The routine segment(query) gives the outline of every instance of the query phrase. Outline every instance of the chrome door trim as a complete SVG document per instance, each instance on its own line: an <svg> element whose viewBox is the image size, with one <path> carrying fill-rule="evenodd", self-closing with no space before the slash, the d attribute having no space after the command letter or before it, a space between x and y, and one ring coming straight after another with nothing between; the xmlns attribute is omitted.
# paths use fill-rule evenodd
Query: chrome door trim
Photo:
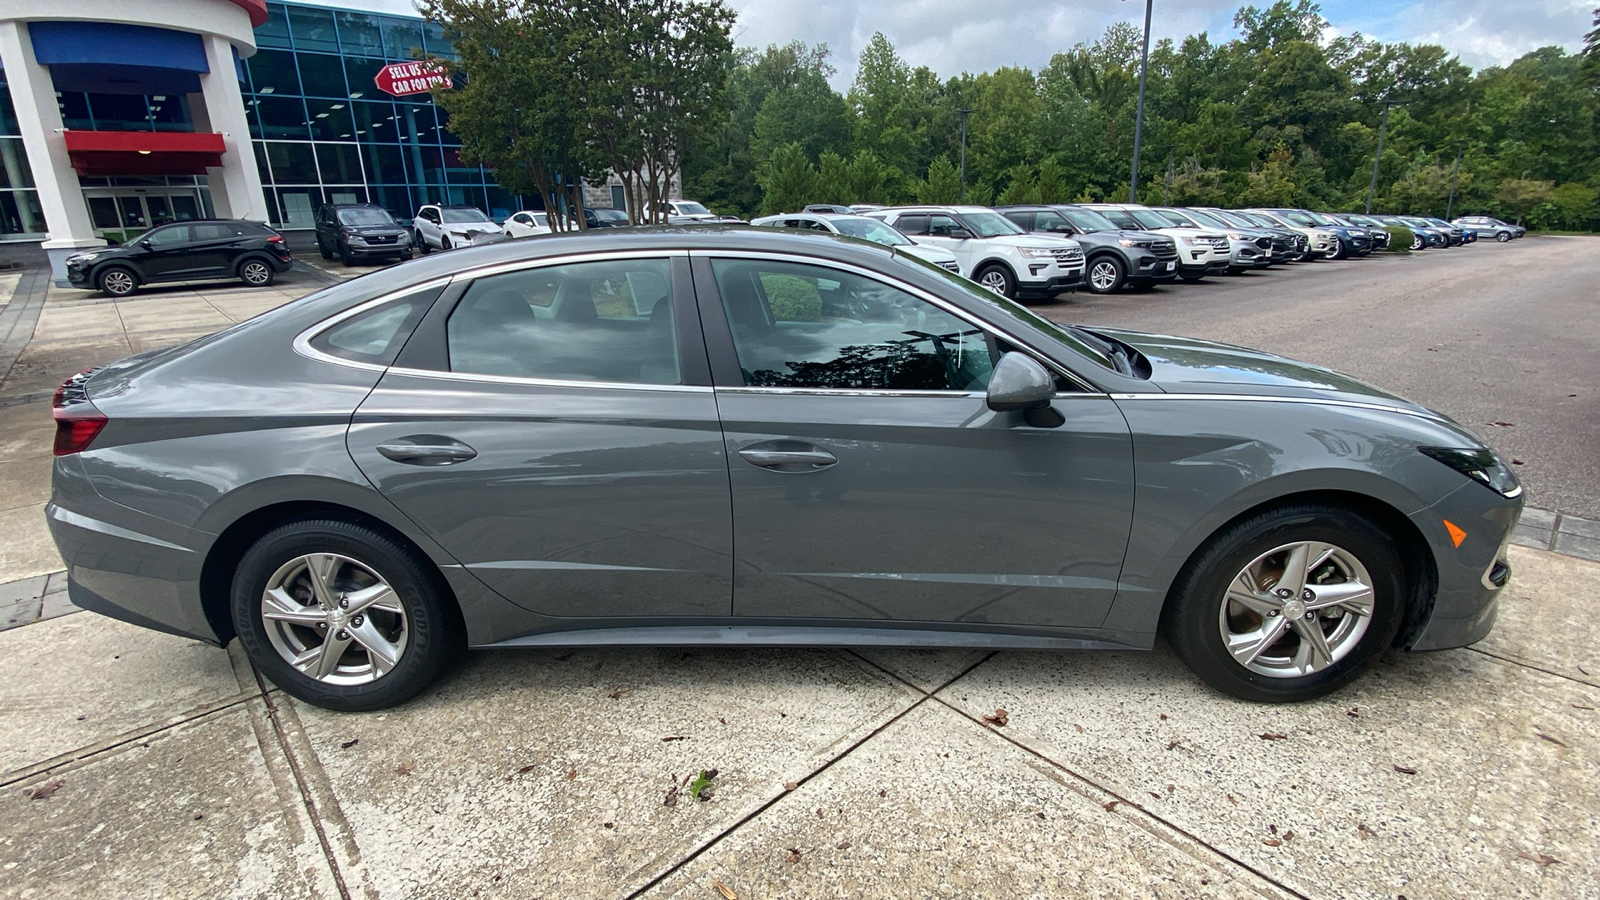
<svg viewBox="0 0 1600 900"><path fill-rule="evenodd" d="M727 250L686 250L692 258L719 259L761 259L805 265L818 265L850 272L903 291L924 300L991 335L1000 338L1025 350L1044 366L1080 387L1082 393L1105 396L1106 392L1094 386L1054 361L1032 344L1020 339L992 324L977 318L933 293L876 271L825 257L763 251ZM734 390L738 388L721 388L721 390ZM961 392L935 392L944 394Z"/></svg>
<svg viewBox="0 0 1600 900"><path fill-rule="evenodd" d="M385 370L391 374L422 378L428 378L480 383L523 385L572 388L657 391L687 393L710 393L714 390L711 386L693 385L669 385L627 382L566 380L437 371L394 366Z"/></svg>

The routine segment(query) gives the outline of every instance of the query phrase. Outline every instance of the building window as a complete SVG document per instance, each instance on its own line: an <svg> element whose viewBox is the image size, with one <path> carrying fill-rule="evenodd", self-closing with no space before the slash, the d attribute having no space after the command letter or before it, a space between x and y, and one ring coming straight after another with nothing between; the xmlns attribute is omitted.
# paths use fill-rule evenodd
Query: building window
<svg viewBox="0 0 1600 900"><path fill-rule="evenodd" d="M0 69L0 240L39 240L46 236L47 230L30 166L20 134L19 126L3 71Z"/></svg>

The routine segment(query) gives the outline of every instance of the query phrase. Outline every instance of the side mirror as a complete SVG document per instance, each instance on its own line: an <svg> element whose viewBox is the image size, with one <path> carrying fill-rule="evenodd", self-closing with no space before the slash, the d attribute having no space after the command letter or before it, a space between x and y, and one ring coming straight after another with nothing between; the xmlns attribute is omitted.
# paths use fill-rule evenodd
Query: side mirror
<svg viewBox="0 0 1600 900"><path fill-rule="evenodd" d="M987 407L998 412L1049 408L1055 395L1055 378L1045 367L1024 353L1014 351L1004 354L991 375L986 396Z"/></svg>
<svg viewBox="0 0 1600 900"><path fill-rule="evenodd" d="M141 239L138 244L143 248L147 250L153 249L153 245L150 240L146 239Z"/></svg>
<svg viewBox="0 0 1600 900"><path fill-rule="evenodd" d="M973 238L973 234L966 229L957 227L949 230L948 237L959 240L965 240Z"/></svg>

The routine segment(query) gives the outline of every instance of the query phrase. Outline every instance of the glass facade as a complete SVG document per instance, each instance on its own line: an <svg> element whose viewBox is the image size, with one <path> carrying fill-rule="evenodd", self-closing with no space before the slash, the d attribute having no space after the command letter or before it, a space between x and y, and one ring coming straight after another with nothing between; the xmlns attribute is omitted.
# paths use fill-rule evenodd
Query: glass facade
<svg viewBox="0 0 1600 900"><path fill-rule="evenodd" d="M325 202L370 202L383 206L399 218L410 218L423 203L442 202L476 206L499 221L522 207L517 197L499 189L490 171L462 163L458 139L449 132L445 115L426 94L397 99L376 89L374 77L387 64L412 60L417 50L453 59L454 53L440 26L418 18L282 3L268 3L269 20L254 31L259 51L245 62L242 86L257 161L273 225L285 228L312 227L316 207Z"/></svg>
<svg viewBox="0 0 1600 900"><path fill-rule="evenodd" d="M20 134L19 125L4 71L0 68L0 240L43 240L47 230L31 169Z"/></svg>

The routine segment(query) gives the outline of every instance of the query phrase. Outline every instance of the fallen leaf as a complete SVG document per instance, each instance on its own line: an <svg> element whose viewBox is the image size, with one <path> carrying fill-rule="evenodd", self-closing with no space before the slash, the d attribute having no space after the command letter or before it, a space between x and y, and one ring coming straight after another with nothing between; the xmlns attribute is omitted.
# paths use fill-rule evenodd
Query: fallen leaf
<svg viewBox="0 0 1600 900"><path fill-rule="evenodd" d="M1494 427L1515 427L1513 423L1501 421L1496 421L1487 424Z"/></svg>
<svg viewBox="0 0 1600 900"><path fill-rule="evenodd" d="M1414 768L1397 764L1393 764L1393 768L1396 772L1407 775L1415 775L1418 771Z"/></svg>
<svg viewBox="0 0 1600 900"><path fill-rule="evenodd" d="M1288 739L1288 735L1283 733L1272 733L1262 733L1257 736L1261 739L1272 741Z"/></svg>
<svg viewBox="0 0 1600 900"><path fill-rule="evenodd" d="M847 841L842 841L836 845L836 849L841 850L848 850L852 846L851 842Z"/></svg>
<svg viewBox="0 0 1600 900"><path fill-rule="evenodd" d="M669 736L661 738L661 742L668 742L681 741L687 739L683 736Z"/></svg>
<svg viewBox="0 0 1600 900"><path fill-rule="evenodd" d="M1524 461L1513 457L1510 461L1513 465L1525 465Z"/></svg>
<svg viewBox="0 0 1600 900"><path fill-rule="evenodd" d="M784 788L787 791L791 791L795 790L799 787L799 783L794 781L790 781L785 783Z"/></svg>
<svg viewBox="0 0 1600 900"><path fill-rule="evenodd" d="M1363 824L1358 823L1357 827L1358 835L1362 840L1366 840L1376 836L1376 833Z"/></svg>
<svg viewBox="0 0 1600 900"><path fill-rule="evenodd" d="M1579 705L1577 704L1571 704L1572 708L1577 709L1590 711L1594 711L1595 707Z"/></svg>
<svg viewBox="0 0 1600 900"><path fill-rule="evenodd" d="M1295 836L1295 832L1292 830L1288 830L1283 834L1282 838L1284 841L1288 841L1292 840Z"/></svg>
<svg viewBox="0 0 1600 900"><path fill-rule="evenodd" d="M359 738L355 738L340 744L341 749L349 749L358 744L359 742Z"/></svg>
<svg viewBox="0 0 1600 900"><path fill-rule="evenodd" d="M200 821L204 819L204 813L196 813L193 817L193 821Z"/></svg>
<svg viewBox="0 0 1600 900"><path fill-rule="evenodd" d="M1084 733L1084 728L1080 724L1074 723L1074 727L1078 733Z"/></svg>
<svg viewBox="0 0 1600 900"><path fill-rule="evenodd" d="M602 826L608 829L612 829L616 826L614 822L604 822Z"/></svg>
<svg viewBox="0 0 1600 900"><path fill-rule="evenodd" d="M1165 789L1167 793L1171 793L1175 791L1175 785L1171 784L1167 784Z"/></svg>
<svg viewBox="0 0 1600 900"><path fill-rule="evenodd" d="M1278 830L1275 823L1269 823L1268 827L1269 833L1276 835Z"/></svg>
<svg viewBox="0 0 1600 900"><path fill-rule="evenodd" d="M1003 708L997 708L993 714L987 714L982 717L983 722L1000 727L1004 727L1008 721L1008 712Z"/></svg>
<svg viewBox="0 0 1600 900"><path fill-rule="evenodd" d="M1180 741L1175 739L1171 741L1166 745L1166 749L1169 751L1174 749L1180 745Z"/></svg>
<svg viewBox="0 0 1600 900"><path fill-rule="evenodd" d="M1162 799L1162 795L1157 792L1147 790L1147 793L1152 797L1156 799Z"/></svg>
<svg viewBox="0 0 1600 900"><path fill-rule="evenodd" d="M727 724L725 718L719 718L719 723L723 725Z"/></svg>
<svg viewBox="0 0 1600 900"><path fill-rule="evenodd" d="M1035 814L1036 817L1042 821L1047 820L1047 816L1044 812L1040 811Z"/></svg>
<svg viewBox="0 0 1600 900"><path fill-rule="evenodd" d="M709 800L714 786L711 781L718 775L718 769L702 770L699 775L692 783L689 788L691 798L700 801Z"/></svg>
<svg viewBox="0 0 1600 900"><path fill-rule="evenodd" d="M1547 854L1532 854L1524 851L1520 851L1516 854L1518 858L1530 861L1542 867L1561 862L1561 861Z"/></svg>
<svg viewBox="0 0 1600 900"><path fill-rule="evenodd" d="M611 691L608 695L611 700L619 700L629 692L623 689L619 688Z"/></svg>
<svg viewBox="0 0 1600 900"><path fill-rule="evenodd" d="M577 776L577 769L570 769L566 776L566 780L569 781L575 780Z"/></svg>
<svg viewBox="0 0 1600 900"><path fill-rule="evenodd" d="M1103 804L1103 808L1108 812L1114 811L1114 809L1122 802L1119 800L1112 800Z"/></svg>
<svg viewBox="0 0 1600 900"><path fill-rule="evenodd" d="M1580 665L1577 665L1578 670L1585 675L1589 675L1590 673Z"/></svg>
<svg viewBox="0 0 1600 900"><path fill-rule="evenodd" d="M1358 708L1352 708L1345 713L1349 717L1355 718L1360 717L1358 710Z"/></svg>
<svg viewBox="0 0 1600 900"><path fill-rule="evenodd" d="M802 854L798 848L788 848L789 852L784 861L791 864L800 862Z"/></svg>
<svg viewBox="0 0 1600 900"><path fill-rule="evenodd" d="M728 885L719 880L713 879L712 883L714 888L727 900L738 900L736 892Z"/></svg>
<svg viewBox="0 0 1600 900"><path fill-rule="evenodd" d="M1158 714L1158 719L1161 721L1165 721L1169 718L1166 714Z"/></svg>
<svg viewBox="0 0 1600 900"><path fill-rule="evenodd" d="M1266 838L1261 842L1265 845L1271 847L1276 847L1281 846L1281 841L1274 838Z"/></svg>
<svg viewBox="0 0 1600 900"><path fill-rule="evenodd" d="M1536 732L1536 736L1541 739L1564 748L1569 747L1564 742L1552 736L1540 732Z"/></svg>
<svg viewBox="0 0 1600 900"><path fill-rule="evenodd" d="M415 763L409 761L398 765L394 772L399 775L406 776L412 774L415 769Z"/></svg>
<svg viewBox="0 0 1600 900"><path fill-rule="evenodd" d="M522 767L516 773L520 775L527 774L533 771L538 767L537 764L530 764Z"/></svg>
<svg viewBox="0 0 1600 900"><path fill-rule="evenodd" d="M879 797L882 798L886 797L886 789L881 789L879 793Z"/></svg>
<svg viewBox="0 0 1600 900"><path fill-rule="evenodd" d="M1228 801L1233 805L1237 806L1237 802L1235 798L1231 793L1226 795Z"/></svg>
<svg viewBox="0 0 1600 900"><path fill-rule="evenodd" d="M28 791L27 795L30 800L50 799L64 784L64 778L52 778Z"/></svg>
<svg viewBox="0 0 1600 900"><path fill-rule="evenodd" d="M676 806L679 794L678 785L675 783L668 787L664 798L663 805L670 807Z"/></svg>

